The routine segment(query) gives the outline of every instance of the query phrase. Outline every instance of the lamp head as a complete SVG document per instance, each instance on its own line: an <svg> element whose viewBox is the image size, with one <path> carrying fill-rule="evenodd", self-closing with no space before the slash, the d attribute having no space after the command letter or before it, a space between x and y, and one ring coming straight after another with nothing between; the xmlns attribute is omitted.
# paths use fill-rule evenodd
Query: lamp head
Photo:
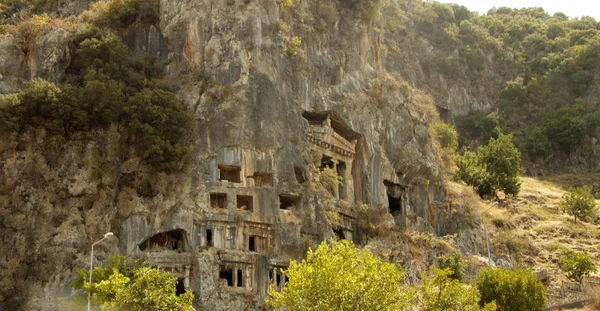
<svg viewBox="0 0 600 311"><path fill-rule="evenodd" d="M113 236L115 235L111 232L107 232L104 236L104 238L107 238Z"/></svg>

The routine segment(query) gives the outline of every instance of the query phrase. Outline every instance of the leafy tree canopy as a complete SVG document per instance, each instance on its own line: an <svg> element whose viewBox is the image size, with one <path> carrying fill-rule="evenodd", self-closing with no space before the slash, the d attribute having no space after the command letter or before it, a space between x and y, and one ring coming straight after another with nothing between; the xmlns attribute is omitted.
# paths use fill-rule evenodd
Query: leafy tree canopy
<svg viewBox="0 0 600 311"><path fill-rule="evenodd" d="M597 271L597 268L592 259L590 255L587 251L577 252L568 250L564 252L559 259L559 267L566 273L568 278L572 280L580 280L584 277L588 275Z"/></svg>
<svg viewBox="0 0 600 311"><path fill-rule="evenodd" d="M485 268L478 273L476 277L475 283L481 294L480 306L495 301L499 311L519 311L523 310L534 311L541 311L545 309L545 304L546 298L544 285L537 278L533 271L525 269L514 269L508 270L496 268Z"/></svg>
<svg viewBox="0 0 600 311"><path fill-rule="evenodd" d="M404 273L392 264L383 262L367 251L358 250L350 241L344 240L328 244L323 241L315 251L309 250L306 258L300 262L292 261L285 273L289 280L280 294L272 286L266 303L275 308L284 308L289 311L308 311L363 310L384 311L409 310L413 299L413 293L408 287L401 285L404 278Z"/></svg>
<svg viewBox="0 0 600 311"><path fill-rule="evenodd" d="M93 281L91 286L88 282L88 269L76 269L78 277L71 285L76 288L81 288L87 292L91 292L92 301L100 306L102 310L120 310L143 311L151 310L160 311L192 311L193 294L189 291L180 295L176 295L176 285L177 279L169 274L158 269L137 264L131 265L126 264L123 256L113 256L105 267L93 267Z"/></svg>
<svg viewBox="0 0 600 311"><path fill-rule="evenodd" d="M425 275L419 291L421 295L420 304L421 310L426 311L448 311L452 310L469 311L496 311L496 306L495 302L488 303L481 309L479 304L480 298L479 290L474 286L469 284L465 284L451 277L453 273L451 269L441 269L433 267L431 271L432 276Z"/></svg>
<svg viewBox="0 0 600 311"><path fill-rule="evenodd" d="M512 144L512 135L506 135L500 134L497 139L492 138L488 144L480 147L478 153L471 152L467 152L462 156L458 156L456 162L459 170L455 176L459 179L474 187L480 196L490 196L495 195L498 190L502 190L505 194L514 196L518 195L520 188L521 155L517 148Z"/></svg>
<svg viewBox="0 0 600 311"><path fill-rule="evenodd" d="M578 218L588 221L592 219L595 215L597 210L594 196L591 193L591 188L587 186L582 186L584 187L571 188L567 193L563 195L561 202L559 203L559 207L566 212L574 217L574 222L577 222Z"/></svg>

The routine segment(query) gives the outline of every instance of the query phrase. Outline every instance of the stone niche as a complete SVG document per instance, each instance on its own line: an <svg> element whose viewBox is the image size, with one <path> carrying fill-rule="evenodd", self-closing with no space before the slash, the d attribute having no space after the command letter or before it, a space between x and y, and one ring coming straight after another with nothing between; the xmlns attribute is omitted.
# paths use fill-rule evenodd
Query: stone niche
<svg viewBox="0 0 600 311"><path fill-rule="evenodd" d="M269 253L274 251L271 234L272 228L271 224L254 222L245 221L241 223L239 228L241 232L238 234L243 245L238 245L240 249L247 251L265 254Z"/></svg>
<svg viewBox="0 0 600 311"><path fill-rule="evenodd" d="M340 240L346 240L353 241L353 228L355 227L356 221L355 217L346 213L338 212L338 219L334 219L332 229L336 237Z"/></svg>
<svg viewBox="0 0 600 311"><path fill-rule="evenodd" d="M151 251L173 251L184 252L189 249L185 230L180 229L176 229L170 231L158 233L140 243L139 247L142 252Z"/></svg>
<svg viewBox="0 0 600 311"><path fill-rule="evenodd" d="M386 189L386 193L388 200L388 212L393 216L406 215L406 205L405 192L405 188L400 185L384 179L384 185Z"/></svg>
<svg viewBox="0 0 600 311"><path fill-rule="evenodd" d="M217 283L220 286L232 291L244 293L252 292L256 285L254 284L255 268L253 263L227 260L223 260L219 263L219 267Z"/></svg>
<svg viewBox="0 0 600 311"><path fill-rule="evenodd" d="M264 254L275 251L272 235L272 225L268 223L245 221L234 222L213 220L208 220L196 225L197 227L196 231L199 237L199 245L202 247L213 247L223 249L234 249Z"/></svg>
<svg viewBox="0 0 600 311"><path fill-rule="evenodd" d="M140 259L145 262L162 270L168 272L173 276L177 278L176 290L178 295L183 294L186 290L191 288L190 283L193 259L193 255L189 250L189 245L187 241L187 233L181 229L177 229L158 233L143 241L139 246L141 253Z"/></svg>
<svg viewBox="0 0 600 311"><path fill-rule="evenodd" d="M307 141L311 143L311 157L314 165L322 170L326 168L334 169L338 176L341 177L341 183L334 189L328 189L336 199L354 203L354 189L352 173L352 168L356 152L356 147L357 141L360 137L360 134L352 130L338 115L331 111L319 112L311 112L305 111L302 116L308 121L309 126L306 137Z"/></svg>
<svg viewBox="0 0 600 311"><path fill-rule="evenodd" d="M285 285L288 281L288 279L284 272L287 268L287 266L281 265L270 265L268 271L268 278L269 284L274 286L274 288L277 292L281 292Z"/></svg>
<svg viewBox="0 0 600 311"><path fill-rule="evenodd" d="M234 223L228 221L208 220L196 225L196 233L199 238L198 246L203 247L213 247L223 249L234 249L236 244L236 227Z"/></svg>
<svg viewBox="0 0 600 311"><path fill-rule="evenodd" d="M207 173L212 176L208 181L213 186L217 186L255 188L253 187L264 188L271 187L273 184L272 176L273 168L273 160L271 156L263 152L257 150L249 146L236 146L232 147L225 147L218 150L210 161L210 169Z"/></svg>

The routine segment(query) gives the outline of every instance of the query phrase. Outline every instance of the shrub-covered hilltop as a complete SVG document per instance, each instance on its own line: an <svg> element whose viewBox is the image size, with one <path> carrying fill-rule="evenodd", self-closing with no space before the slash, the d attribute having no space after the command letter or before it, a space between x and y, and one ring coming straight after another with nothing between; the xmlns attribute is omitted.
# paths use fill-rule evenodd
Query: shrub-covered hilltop
<svg viewBox="0 0 600 311"><path fill-rule="evenodd" d="M303 49L303 44L327 34L327 28L340 20L357 20L379 31L378 41L374 42L375 66L382 66L432 95L444 119L456 121L462 145L484 144L501 132L514 134L516 145L528 161L525 166L533 173L543 173L542 169L565 168L565 161L576 166L596 168L597 129L600 124L597 96L600 89L596 72L600 63L600 24L591 17L571 18L560 12L550 16L541 8L512 9L504 7L491 9L483 16L458 5L433 2L385 0L362 0L338 2L334 0L319 1L315 4L289 0L280 2L281 16L276 30L286 43L285 51L292 58L311 58ZM18 32L22 40L34 37L35 33L57 24L79 23L85 21L115 32L135 23L153 23L158 21L157 3L141 1L111 1L106 4L95 4L93 9L78 19L59 20L55 18L86 6L80 3L68 6L58 1L7 1L0 6L0 33ZM89 49L101 47L90 45L89 39L98 40L97 44L116 44L107 41L117 38L89 30L79 35L78 45L87 40L79 49L71 73L81 72L76 85L84 85L88 80L116 79L138 88L146 87L139 78L150 79L157 74L151 63L152 59L128 61L140 69L136 75L117 62L101 62L102 66L113 68L85 76L94 59ZM177 158L181 150L168 150L170 157ZM51 14L34 16L33 21L26 19L32 14ZM126 55L116 55L120 61L126 61ZM90 116L97 122L100 116Z"/></svg>
<svg viewBox="0 0 600 311"><path fill-rule="evenodd" d="M417 35L428 39L435 52L419 60L426 78L423 87L431 91L439 104L443 105L446 91L443 86L446 81L453 80L486 93L489 99L484 110L469 111L465 116L457 117L468 111L449 106L454 114L462 144L484 144L492 137L497 137L500 132L513 133L516 144L529 163L543 163L555 168L566 168L565 163L597 167L596 146L600 116L598 96L600 82L596 73L600 64L600 24L591 17L570 18L560 12L550 16L541 8L516 9L504 8L490 9L486 16L479 16L460 6L437 3L417 4L415 10L406 13L409 21L404 28L399 31L409 37ZM536 165L526 165L534 173L541 173ZM388 40L387 44L394 50L393 40ZM410 44L405 49L416 45Z"/></svg>

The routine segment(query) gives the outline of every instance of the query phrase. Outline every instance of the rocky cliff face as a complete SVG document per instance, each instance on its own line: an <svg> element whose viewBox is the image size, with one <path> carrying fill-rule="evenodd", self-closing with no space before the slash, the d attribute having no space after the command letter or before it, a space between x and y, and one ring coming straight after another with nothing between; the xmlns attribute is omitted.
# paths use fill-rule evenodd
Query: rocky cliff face
<svg viewBox="0 0 600 311"><path fill-rule="evenodd" d="M3 268L0 306L45 311L58 306L55 298L71 295L68 285L76 266L86 267L90 244L110 230L117 236L96 248L98 261L116 253L144 258L179 277L181 285L195 292L197 307L206 310L255 310L261 307L269 284L281 287L285 281L279 270L291 260L301 257L307 245L333 237L367 242L356 220L358 203L386 207L388 228L448 233L436 206L444 200L441 172L427 126L436 115L428 97L408 84L388 58L380 57L380 27L357 12L357 7L343 2L331 2L335 10L323 29L317 26L323 5L313 1L297 2L293 8L263 0L161 1L159 22L151 25L135 24L118 31L133 55L154 54L165 73L164 84L171 87L194 115L195 127L189 164L182 174L153 173L135 154L133 147L124 144L124 130L116 124L60 139L41 129L0 139L0 219L2 234L0 264ZM10 33L0 37L0 93L15 92L28 78L39 77L62 83L74 52L71 45L77 28L52 27L26 43ZM465 110L474 94L450 98L446 106ZM329 169L341 176L341 184L327 184L325 173ZM454 93L466 93L458 87L450 86Z"/></svg>

